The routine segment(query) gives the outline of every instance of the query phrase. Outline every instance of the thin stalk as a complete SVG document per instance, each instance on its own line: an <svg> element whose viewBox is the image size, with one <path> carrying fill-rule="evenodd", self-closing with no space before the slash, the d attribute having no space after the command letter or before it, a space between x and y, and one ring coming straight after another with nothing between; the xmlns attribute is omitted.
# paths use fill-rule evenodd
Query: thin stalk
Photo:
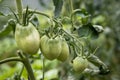
<svg viewBox="0 0 120 80"><path fill-rule="evenodd" d="M93 56L95 54L99 47L100 46L97 46L93 53Z"/></svg>
<svg viewBox="0 0 120 80"><path fill-rule="evenodd" d="M29 76L30 80L35 80L34 74L30 63L29 60L28 55L24 53L24 54L20 51L18 51L18 54L22 60L23 63L26 69Z"/></svg>
<svg viewBox="0 0 120 80"><path fill-rule="evenodd" d="M65 30L61 29L61 30L73 39L74 39L79 42L82 47L83 45L82 44L78 39L67 32Z"/></svg>
<svg viewBox="0 0 120 80"><path fill-rule="evenodd" d="M79 56L78 52L76 51L75 44L71 43L70 43L73 48L74 53L78 56ZM74 54L74 56L73 59L75 56Z"/></svg>
<svg viewBox="0 0 120 80"><path fill-rule="evenodd" d="M3 60L0 61L0 65L1 64L13 61L18 61L22 62L22 60L18 57L10 57L12 58L7 58Z"/></svg>
<svg viewBox="0 0 120 80"><path fill-rule="evenodd" d="M30 11L40 15L42 15L50 19L51 25L52 27L54 23L53 21L49 15L39 11Z"/></svg>
<svg viewBox="0 0 120 80"><path fill-rule="evenodd" d="M24 69L24 65L23 65L21 70L19 74L20 78L22 74Z"/></svg>
<svg viewBox="0 0 120 80"><path fill-rule="evenodd" d="M25 56L27 57L23 59L23 63L28 73L31 80L35 80L35 77L31 66L29 60L27 56Z"/></svg>
<svg viewBox="0 0 120 80"><path fill-rule="evenodd" d="M22 25L22 17L23 19L22 10L22 1L20 0L16 0L16 2L17 10L20 22Z"/></svg>
<svg viewBox="0 0 120 80"><path fill-rule="evenodd" d="M69 5L70 9L70 15L73 11L73 7L72 0L69 0L70 7Z"/></svg>
<svg viewBox="0 0 120 80"><path fill-rule="evenodd" d="M70 16L72 15L73 11L73 7L72 0L68 0L70 5L70 13L71 15ZM74 28L74 24L72 18L72 16L71 19L72 28Z"/></svg>
<svg viewBox="0 0 120 80"><path fill-rule="evenodd" d="M43 80L44 80L45 68L45 60L43 56Z"/></svg>
<svg viewBox="0 0 120 80"><path fill-rule="evenodd" d="M33 11L29 9L29 11L40 15L47 16L45 17L50 18L50 16L49 15L39 11L34 10L36 11Z"/></svg>

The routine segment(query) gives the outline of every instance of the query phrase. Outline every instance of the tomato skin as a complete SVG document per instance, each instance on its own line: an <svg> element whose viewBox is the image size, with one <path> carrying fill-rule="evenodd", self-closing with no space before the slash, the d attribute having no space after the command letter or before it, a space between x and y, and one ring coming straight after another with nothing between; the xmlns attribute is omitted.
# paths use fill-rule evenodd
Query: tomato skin
<svg viewBox="0 0 120 80"><path fill-rule="evenodd" d="M32 24L33 23L29 23L27 26L23 26L19 24L16 25L15 35L15 39L18 47L25 53L33 55L34 54L36 54L39 49L39 45L40 39L39 33L36 29Z"/></svg>
<svg viewBox="0 0 120 80"><path fill-rule="evenodd" d="M85 59L82 57L76 57L73 61L73 67L74 71L78 72L76 73L81 73L82 72L88 67L88 63L87 59Z"/></svg>
<svg viewBox="0 0 120 80"><path fill-rule="evenodd" d="M45 35L41 38L40 47L41 51L46 58L50 60L56 59L60 54L61 52L61 42L59 37L54 38L56 39L49 38Z"/></svg>
<svg viewBox="0 0 120 80"><path fill-rule="evenodd" d="M66 61L69 56L69 47L66 41L64 40L62 40L61 44L62 48L61 52L57 59L60 61L64 62L65 61Z"/></svg>

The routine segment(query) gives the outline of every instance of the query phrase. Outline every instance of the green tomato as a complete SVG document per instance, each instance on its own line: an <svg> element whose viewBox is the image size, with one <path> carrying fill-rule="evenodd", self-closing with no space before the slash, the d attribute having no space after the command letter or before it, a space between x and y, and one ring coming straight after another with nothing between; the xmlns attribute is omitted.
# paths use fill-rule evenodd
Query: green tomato
<svg viewBox="0 0 120 80"><path fill-rule="evenodd" d="M61 52L61 41L59 37L54 38L56 39L49 38L45 35L41 38L40 47L41 51L46 58L50 60L56 59L60 54Z"/></svg>
<svg viewBox="0 0 120 80"><path fill-rule="evenodd" d="M67 59L69 56L69 48L67 42L64 40L62 40L61 44L62 48L61 52L57 59L63 62L66 60L67 60Z"/></svg>
<svg viewBox="0 0 120 80"><path fill-rule="evenodd" d="M34 26L30 23L28 24L30 25L24 26L23 26L19 24L16 25L15 35L15 39L18 47L25 53L32 54L30 55L36 54L39 49L39 45L40 39L39 33Z"/></svg>
<svg viewBox="0 0 120 80"><path fill-rule="evenodd" d="M81 57L76 57L73 61L73 68L77 73L81 73L82 72L88 67L88 63L87 59L84 58L80 56Z"/></svg>

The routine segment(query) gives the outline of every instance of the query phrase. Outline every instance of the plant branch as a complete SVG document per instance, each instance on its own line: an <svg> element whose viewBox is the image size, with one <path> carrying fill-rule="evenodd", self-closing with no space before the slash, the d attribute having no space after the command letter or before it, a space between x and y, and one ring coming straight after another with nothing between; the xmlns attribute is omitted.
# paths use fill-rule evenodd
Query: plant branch
<svg viewBox="0 0 120 80"><path fill-rule="evenodd" d="M10 57L12 58L7 58L3 60L0 61L0 65L1 64L13 61L18 61L22 62L22 60L18 57Z"/></svg>
<svg viewBox="0 0 120 80"><path fill-rule="evenodd" d="M73 39L74 39L79 42L81 46L83 46L81 42L75 37L70 34L63 29L61 29L61 30Z"/></svg>
<svg viewBox="0 0 120 80"><path fill-rule="evenodd" d="M43 55L43 80L44 80L45 68L45 59Z"/></svg>
<svg viewBox="0 0 120 80"><path fill-rule="evenodd" d="M22 22L22 17L23 19L22 10L22 1L20 0L16 0L16 2L17 10L20 22L21 24Z"/></svg>
<svg viewBox="0 0 120 80"><path fill-rule="evenodd" d="M74 12L73 11L73 7L72 0L69 0L70 8L70 13Z"/></svg>
<svg viewBox="0 0 120 80"><path fill-rule="evenodd" d="M22 68L19 74L20 78L22 74L24 69L24 65L22 65Z"/></svg>
<svg viewBox="0 0 120 80"><path fill-rule="evenodd" d="M22 60L23 63L26 69L29 76L30 80L35 80L34 74L30 63L29 60L28 56L25 52L24 55L22 51L18 51L18 54Z"/></svg>
<svg viewBox="0 0 120 80"><path fill-rule="evenodd" d="M69 0L70 8L70 13L71 15L70 16L72 15L73 11L73 7L72 0ZM74 28L74 24L72 18L72 16L71 19L72 28Z"/></svg>
<svg viewBox="0 0 120 80"><path fill-rule="evenodd" d="M41 15L42 15L50 19L51 25L52 27L53 25L53 21L49 15L44 13L37 10L34 10L34 11L30 9L29 8L29 12L35 13Z"/></svg>
<svg viewBox="0 0 120 80"><path fill-rule="evenodd" d="M39 11L30 11L40 15L42 15L48 18L50 18L50 16L49 15Z"/></svg>
<svg viewBox="0 0 120 80"><path fill-rule="evenodd" d="M23 59L23 63L28 73L31 80L35 80L34 74L32 68L28 59L28 57L27 57Z"/></svg>

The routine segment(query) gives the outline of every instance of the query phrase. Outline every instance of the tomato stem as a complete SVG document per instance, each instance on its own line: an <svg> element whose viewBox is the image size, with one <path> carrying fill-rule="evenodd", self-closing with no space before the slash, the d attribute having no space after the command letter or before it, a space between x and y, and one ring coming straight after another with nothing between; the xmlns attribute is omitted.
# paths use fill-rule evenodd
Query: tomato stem
<svg viewBox="0 0 120 80"><path fill-rule="evenodd" d="M72 0L69 0L69 4L70 4L70 14L72 14L73 13L73 4L72 3L73 3ZM72 28L75 28L73 27L75 25L73 23L72 17L71 17L71 24L72 24ZM70 16L72 16L70 15Z"/></svg>
<svg viewBox="0 0 120 80"><path fill-rule="evenodd" d="M72 2L73 4L72 0L69 0L70 7L69 5L70 9L70 13L74 12L73 11L73 6Z"/></svg>
<svg viewBox="0 0 120 80"><path fill-rule="evenodd" d="M30 78L30 80L35 80L34 74L30 63L29 60L28 55L24 53L24 54L21 52L19 52L19 56L20 56L25 67L27 71Z"/></svg>
<svg viewBox="0 0 120 80"><path fill-rule="evenodd" d="M24 69L24 65L22 65L21 72L20 70L19 76L20 78L22 74Z"/></svg>
<svg viewBox="0 0 120 80"><path fill-rule="evenodd" d="M20 0L16 0L16 2L17 10L20 22L21 25L22 23L22 17L23 19L22 10L22 1Z"/></svg>
<svg viewBox="0 0 120 80"><path fill-rule="evenodd" d="M45 59L43 55L43 80L44 80L45 68Z"/></svg>
<svg viewBox="0 0 120 80"><path fill-rule="evenodd" d="M1 64L8 62L14 61L18 61L22 62L22 60L18 57L10 57L12 58L7 58L3 60L0 61L0 65Z"/></svg>
<svg viewBox="0 0 120 80"><path fill-rule="evenodd" d="M27 56L24 60L23 58L23 62L28 73L31 80L35 80L34 74L31 66L29 60Z"/></svg>

